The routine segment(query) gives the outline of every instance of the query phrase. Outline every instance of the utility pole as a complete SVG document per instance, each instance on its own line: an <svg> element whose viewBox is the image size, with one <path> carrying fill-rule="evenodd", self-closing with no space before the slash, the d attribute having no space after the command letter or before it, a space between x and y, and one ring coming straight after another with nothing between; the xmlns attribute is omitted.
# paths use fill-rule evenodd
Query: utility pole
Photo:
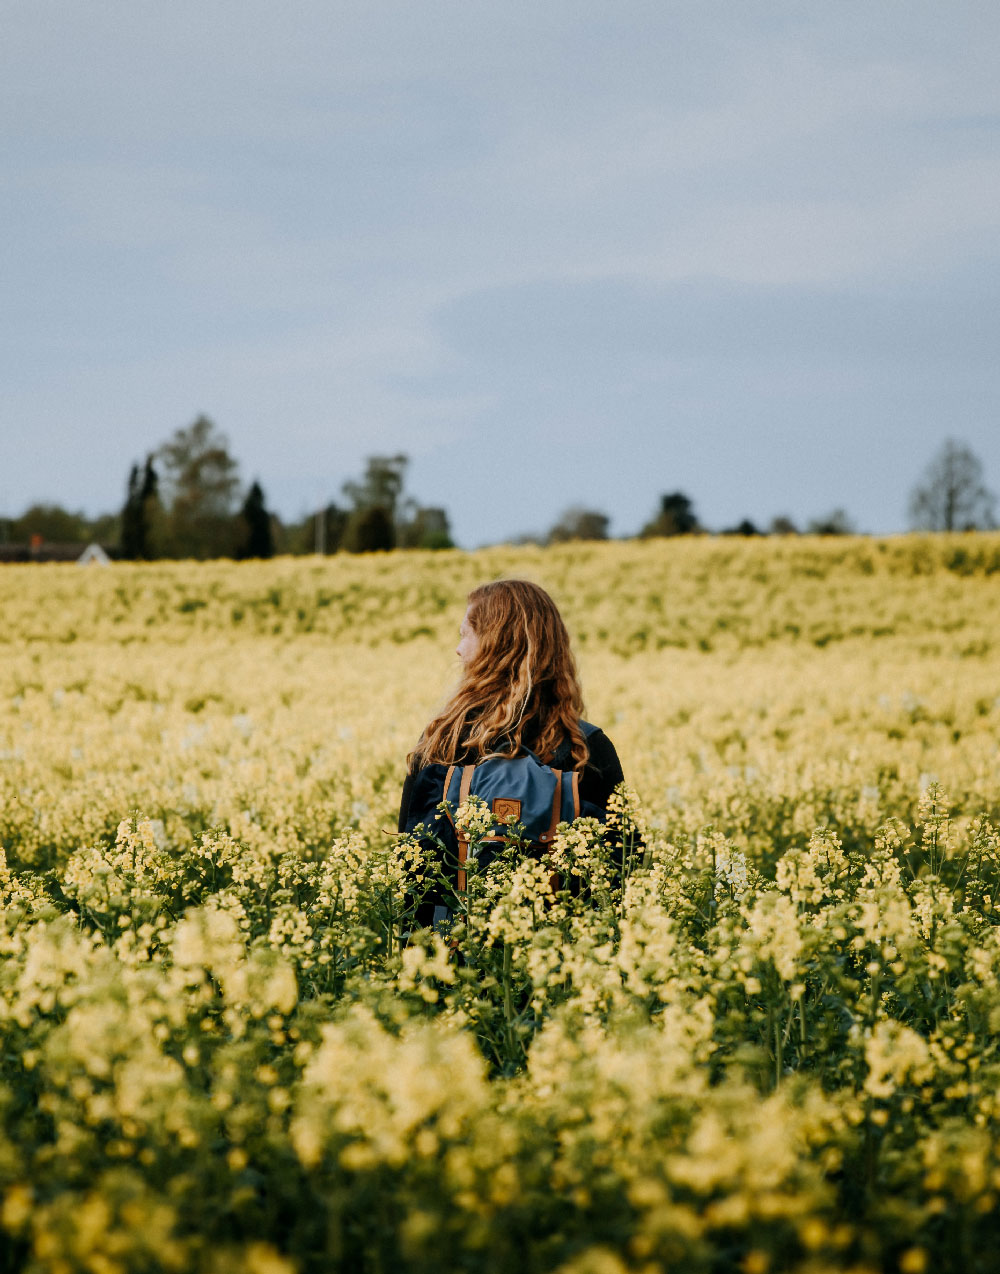
<svg viewBox="0 0 1000 1274"><path fill-rule="evenodd" d="M326 509L324 505L316 514L315 529L315 552L319 555L326 555Z"/></svg>

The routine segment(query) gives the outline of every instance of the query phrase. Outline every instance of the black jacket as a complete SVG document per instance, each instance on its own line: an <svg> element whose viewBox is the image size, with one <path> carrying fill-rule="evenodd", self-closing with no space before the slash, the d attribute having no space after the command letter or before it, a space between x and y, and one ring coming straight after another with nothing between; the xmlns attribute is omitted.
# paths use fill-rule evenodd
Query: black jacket
<svg viewBox="0 0 1000 1274"><path fill-rule="evenodd" d="M455 863L458 849L452 824L437 808L444 798L444 786L448 765L435 763L420 767L408 773L403 786L398 821L398 832L411 832L420 823L432 830L445 847L448 862ZM588 804L601 812L606 811L609 798L617 785L623 781L622 767L613 744L601 729L596 729L586 738L589 754L579 779L579 790L582 812L586 813ZM565 769L570 763L570 745L567 739L552 759L552 766ZM429 896L418 918L421 923L430 923L434 905L443 903L443 899ZM522 741L529 749L534 741L529 726ZM465 764L468 758L458 757L455 764Z"/></svg>

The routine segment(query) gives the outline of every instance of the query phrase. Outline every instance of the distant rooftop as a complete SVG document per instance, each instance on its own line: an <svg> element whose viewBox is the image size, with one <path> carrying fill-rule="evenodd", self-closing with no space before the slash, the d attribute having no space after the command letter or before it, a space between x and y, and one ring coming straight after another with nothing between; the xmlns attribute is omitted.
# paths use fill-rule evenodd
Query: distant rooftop
<svg viewBox="0 0 1000 1274"><path fill-rule="evenodd" d="M105 564L119 556L118 546L93 544L44 542L33 538L30 543L0 544L0 563L59 562L77 562Z"/></svg>

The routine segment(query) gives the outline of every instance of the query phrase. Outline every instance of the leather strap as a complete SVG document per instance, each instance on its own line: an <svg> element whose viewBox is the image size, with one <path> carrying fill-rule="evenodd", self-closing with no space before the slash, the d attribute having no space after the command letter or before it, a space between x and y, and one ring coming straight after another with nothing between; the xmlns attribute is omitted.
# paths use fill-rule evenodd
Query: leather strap
<svg viewBox="0 0 1000 1274"><path fill-rule="evenodd" d="M553 768L552 772L556 777L556 784L554 796L551 823L547 833L543 833L541 839L543 843L550 844L554 838L557 826L561 818L562 794L562 784L563 772ZM550 889L554 896L558 891L560 881L558 872L552 872L549 881Z"/></svg>
<svg viewBox="0 0 1000 1274"><path fill-rule="evenodd" d="M540 836L540 843L549 844L554 838L556 830L561 817L562 789L562 771L553 768L552 772L556 778L556 782L553 800L551 819L549 829Z"/></svg>
<svg viewBox="0 0 1000 1274"><path fill-rule="evenodd" d="M465 892L467 887L467 873L463 866L467 860L469 839L456 829L456 836L458 847L458 855L457 888L458 892ZM475 766L467 765L463 768L459 794L459 798L457 808L461 808L468 798Z"/></svg>
<svg viewBox="0 0 1000 1274"><path fill-rule="evenodd" d="M551 825L548 833L543 835L543 840L550 841L554 838L556 827L560 820L562 789L562 771L553 770L558 778ZM573 819L580 817L579 774L574 769L570 776L573 810ZM558 893L560 882L559 872L553 872L550 876L549 884L553 895Z"/></svg>
<svg viewBox="0 0 1000 1274"><path fill-rule="evenodd" d="M449 792L456 767L453 763L447 769L443 788L446 814L455 831L458 850L458 857L459 869L457 873L457 888L460 892L466 889L466 872L460 868L467 858L468 839L463 837L456 824L454 815L463 803L462 786L466 787L465 796L469 795L465 771L468 767L463 768L459 798L453 809L449 800Z"/></svg>

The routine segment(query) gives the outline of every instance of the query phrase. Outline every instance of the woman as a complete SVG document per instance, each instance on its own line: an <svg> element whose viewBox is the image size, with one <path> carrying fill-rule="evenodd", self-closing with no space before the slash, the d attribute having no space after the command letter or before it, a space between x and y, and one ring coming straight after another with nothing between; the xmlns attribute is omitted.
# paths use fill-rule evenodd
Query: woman
<svg viewBox="0 0 1000 1274"><path fill-rule="evenodd" d="M577 771L580 813L603 819L612 792L624 777L614 746L602 731L581 721L582 697L566 627L551 597L540 586L524 580L504 580L481 585L468 594L468 606L460 628L457 652L463 666L461 680L452 698L424 730L408 762L398 821L399 832L409 832L422 823L443 842L449 863L457 862L458 844L452 824L438 811L450 767L475 764L489 757L517 757L527 748L553 769ZM431 908L421 907L421 923L431 922ZM430 898L430 904L444 905L441 898Z"/></svg>

